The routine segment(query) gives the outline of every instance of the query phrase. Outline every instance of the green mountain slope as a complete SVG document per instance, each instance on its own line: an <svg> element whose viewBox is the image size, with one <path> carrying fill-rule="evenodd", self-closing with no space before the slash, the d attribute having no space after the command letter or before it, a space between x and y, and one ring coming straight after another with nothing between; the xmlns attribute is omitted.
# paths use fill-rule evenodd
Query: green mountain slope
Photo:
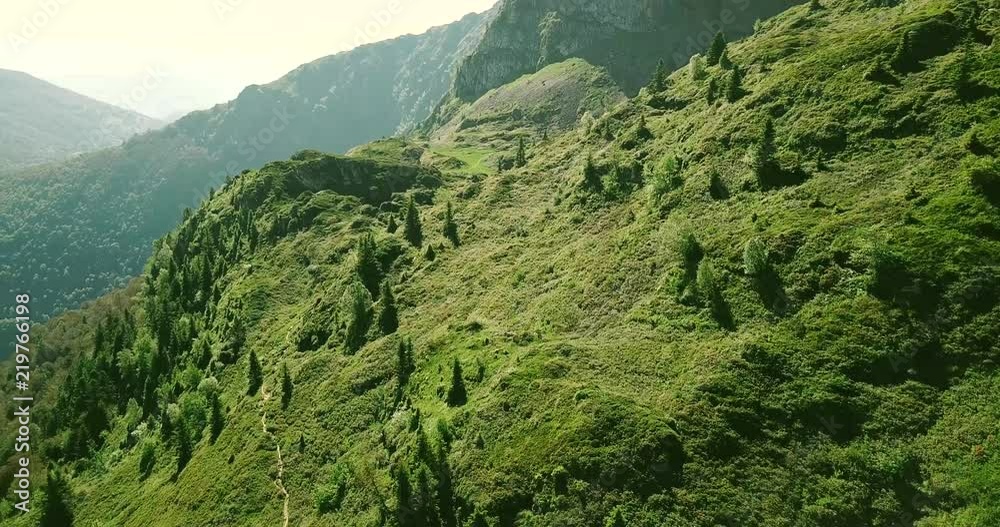
<svg viewBox="0 0 1000 527"><path fill-rule="evenodd" d="M827 0L819 7L797 6L760 25L754 36L728 46L723 66L687 66L602 115L544 139L533 123L512 118L508 137L481 146L458 130L445 136L378 141L339 157L310 152L239 175L158 243L143 275L128 288L37 328L38 455L57 466L44 503L67 505L78 525L304 525L563 526L992 526L1000 522L1000 390L1000 278L1000 119L1000 17L985 1L915 0L884 8L862 0ZM35 525L44 512L8 517L3 525ZM523 165L496 172L498 157L523 158ZM3 436L12 436L14 421L6 417Z"/></svg>
<svg viewBox="0 0 1000 527"><path fill-rule="evenodd" d="M102 103L20 72L0 69L0 120L3 124L0 140L0 171L12 170L29 165L59 160L74 155L118 145L135 135L157 127L161 124L155 120L128 110Z"/></svg>
<svg viewBox="0 0 1000 527"><path fill-rule="evenodd" d="M29 290L36 296L38 315L45 315L75 307L120 285L140 271L153 241L173 228L185 208L195 205L229 176L273 160L284 159L305 147L338 152L408 128L424 119L447 91L456 62L476 44L491 13L470 15L452 24L414 35L369 45L309 63L268 85L247 87L235 100L206 111L194 112L162 130L136 138L119 147L52 164L0 176L5 191L0 196L0 290L6 294Z"/></svg>

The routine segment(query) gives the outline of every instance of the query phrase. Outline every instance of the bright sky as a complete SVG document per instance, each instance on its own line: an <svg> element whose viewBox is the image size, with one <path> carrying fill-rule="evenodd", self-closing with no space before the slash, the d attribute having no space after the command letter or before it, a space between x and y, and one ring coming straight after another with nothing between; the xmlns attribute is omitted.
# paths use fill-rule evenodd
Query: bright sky
<svg viewBox="0 0 1000 527"><path fill-rule="evenodd" d="M488 10L497 0L1 0L0 9L0 68L23 71L104 100L135 107L146 113L167 114L187 106L202 107L234 97L245 85L270 82L304 62L369 43L409 33L420 33L433 26L449 23L468 13ZM127 94L143 84L150 88L140 102Z"/></svg>

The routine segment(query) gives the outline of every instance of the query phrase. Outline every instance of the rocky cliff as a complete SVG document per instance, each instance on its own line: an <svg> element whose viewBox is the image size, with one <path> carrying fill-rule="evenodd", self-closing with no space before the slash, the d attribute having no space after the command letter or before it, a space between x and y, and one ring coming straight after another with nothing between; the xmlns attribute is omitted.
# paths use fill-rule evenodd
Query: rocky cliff
<svg viewBox="0 0 1000 527"><path fill-rule="evenodd" d="M657 62L662 59L671 67L683 65L692 55L705 49L718 31L723 31L731 39L751 33L755 20L771 17L798 2L787 0L611 0L600 2L573 0L502 0L497 7L497 18L490 26L476 49L459 67L452 93L461 100L472 101L492 89L549 64L573 57L582 58L595 65L603 66L628 93L635 93L647 81Z"/></svg>

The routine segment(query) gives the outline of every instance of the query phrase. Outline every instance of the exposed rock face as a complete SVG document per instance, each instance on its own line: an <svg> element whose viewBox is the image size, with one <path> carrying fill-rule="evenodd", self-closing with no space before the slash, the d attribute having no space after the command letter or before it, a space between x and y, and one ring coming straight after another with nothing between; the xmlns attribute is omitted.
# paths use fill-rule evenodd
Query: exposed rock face
<svg viewBox="0 0 1000 527"><path fill-rule="evenodd" d="M694 54L705 49L717 31L724 31L731 40L751 33L755 20L772 16L799 2L783 0L501 0L495 20L487 30L479 46L460 66L453 87L453 95L465 101L475 100L489 90L512 81L521 75L570 57L580 57L595 65L604 66L627 92L634 93L647 81L658 60L663 59L668 66L679 67Z"/></svg>

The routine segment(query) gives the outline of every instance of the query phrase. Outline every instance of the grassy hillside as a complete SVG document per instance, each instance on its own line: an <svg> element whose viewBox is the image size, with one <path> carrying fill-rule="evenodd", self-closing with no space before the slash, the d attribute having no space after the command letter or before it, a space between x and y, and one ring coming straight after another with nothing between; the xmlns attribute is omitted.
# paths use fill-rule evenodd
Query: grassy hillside
<svg viewBox="0 0 1000 527"><path fill-rule="evenodd" d="M309 152L237 177L158 243L139 284L40 328L36 336L46 381L38 408L43 457L61 467L51 486L79 525L582 526L988 526L1000 523L999 371L1000 149L1000 16L983 1L912 0L887 8L861 0L825 0L820 7L798 6L759 26L755 36L729 45L722 66L694 62L605 113L544 140L530 122L511 120L509 143L482 144L454 135L380 141L338 158ZM491 158L517 152L517 138L527 138L523 166L497 172ZM3 525L36 525L42 510Z"/></svg>
<svg viewBox="0 0 1000 527"><path fill-rule="evenodd" d="M118 145L135 135L160 126L157 121L134 112L102 103L20 72L0 69L0 121L4 124L0 135L0 172L35 164L60 160L70 156Z"/></svg>
<svg viewBox="0 0 1000 527"><path fill-rule="evenodd" d="M454 66L477 43L491 14L475 14L425 33L372 44L305 64L271 84L247 87L234 101L185 116L164 129L131 140L122 145L66 161L0 175L5 191L0 194L0 293L11 295L30 290L36 297L38 318L75 307L123 284L141 271L153 241L175 227L184 209L196 205L229 177L271 161L285 159L305 147L341 153L355 146L411 127L425 118L449 88ZM0 310L0 319L11 315ZM4 329L0 337L11 339Z"/></svg>

